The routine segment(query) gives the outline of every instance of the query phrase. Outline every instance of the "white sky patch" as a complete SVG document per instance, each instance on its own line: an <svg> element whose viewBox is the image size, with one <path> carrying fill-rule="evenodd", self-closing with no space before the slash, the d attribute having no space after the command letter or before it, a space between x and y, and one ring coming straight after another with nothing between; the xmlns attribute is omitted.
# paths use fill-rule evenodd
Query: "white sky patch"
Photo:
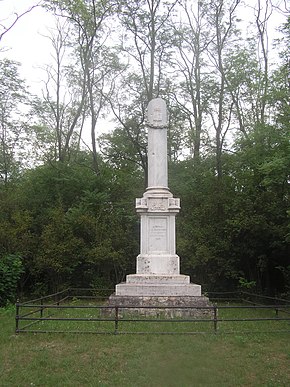
<svg viewBox="0 0 290 387"><path fill-rule="evenodd" d="M41 95L41 83L44 73L42 69L45 65L51 61L49 42L43 35L48 35L48 27L54 26L55 18L41 7L37 7L19 19L12 29L5 34L2 39L0 45L0 59L7 58L21 62L20 76L27 80L31 93ZM12 24L16 17L15 13L20 14L28 9L33 5L37 4L37 0L2 0L0 3L0 21L6 28Z"/></svg>

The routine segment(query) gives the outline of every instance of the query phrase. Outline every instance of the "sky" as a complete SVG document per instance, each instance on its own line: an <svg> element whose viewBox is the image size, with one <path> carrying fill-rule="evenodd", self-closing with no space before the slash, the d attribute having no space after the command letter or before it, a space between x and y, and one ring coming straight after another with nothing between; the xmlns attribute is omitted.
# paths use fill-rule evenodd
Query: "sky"
<svg viewBox="0 0 290 387"><path fill-rule="evenodd" d="M41 78L43 78L44 72L42 69L45 63L50 62L51 55L49 51L49 45L43 36L48 34L47 28L51 28L54 24L54 17L47 12L42 7L37 7L27 14L23 16L3 38L0 44L2 51L0 54L0 59L7 57L21 63L21 67L20 71L21 77L28 79L31 91L32 92L40 95L41 85ZM15 20L15 12L19 14L36 4L38 0L0 0L0 23L7 27Z"/></svg>
<svg viewBox="0 0 290 387"><path fill-rule="evenodd" d="M44 36L49 34L48 29L53 28L55 20L53 16L40 7L37 7L20 19L15 25L3 38L0 44L0 59L6 57L18 61L22 64L21 69L21 76L28 79L32 93L40 94L41 85L40 81L44 74L43 68L45 64L49 63L51 59L50 49L48 40ZM37 4L38 0L0 0L0 24L7 27L14 21L15 17L14 12L20 14L34 5ZM282 22L280 14L271 19L271 24L272 30ZM245 14L240 17L246 21L250 12L245 9ZM274 2L281 5L285 0L275 0ZM246 0L250 5L254 5L255 1L251 0Z"/></svg>
<svg viewBox="0 0 290 387"><path fill-rule="evenodd" d="M23 16L7 34L5 34L0 43L0 60L6 57L17 61L21 63L20 72L20 77L26 79L31 93L40 96L43 85L42 80L47 78L43 67L51 62L50 44L45 35L49 35L49 29L52 29L55 24L55 18L41 7L37 7L27 14ZM9 27L15 19L15 12L20 14L36 4L39 0L0 0L0 32L4 31L1 26ZM270 35L275 36L274 29L286 19L278 13L276 16L271 18ZM243 7L244 12L238 16L246 21L254 13L245 7ZM105 131L113 128L113 122L103 121L101 126L103 126ZM252 7L256 1L252 0L244 0ZM273 0L277 4L284 4L285 0Z"/></svg>
<svg viewBox="0 0 290 387"><path fill-rule="evenodd" d="M27 80L27 85L29 85L29 90L32 94L42 96L43 82L47 76L44 67L52 62L49 39L45 38L55 26L55 18L41 7L37 7L22 17L2 39L0 43L0 59L7 58L20 62L21 64L19 71L21 78ZM0 0L0 24L6 27L10 25L15 19L15 12L20 14L28 9L32 6L38 3L38 0ZM113 129L114 125L111 119L99 119L98 124L98 133L100 134ZM82 137L83 141L90 147L90 127L85 125Z"/></svg>

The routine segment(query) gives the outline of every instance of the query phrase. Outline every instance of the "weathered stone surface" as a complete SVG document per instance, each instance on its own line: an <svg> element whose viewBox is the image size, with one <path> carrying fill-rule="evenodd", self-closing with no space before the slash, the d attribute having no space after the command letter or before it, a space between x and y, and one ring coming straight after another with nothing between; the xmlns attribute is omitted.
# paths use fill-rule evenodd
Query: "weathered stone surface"
<svg viewBox="0 0 290 387"><path fill-rule="evenodd" d="M157 275L178 275L180 271L179 266L179 255L159 254L141 254L137 256L137 261L136 270L137 274Z"/></svg>
<svg viewBox="0 0 290 387"><path fill-rule="evenodd" d="M201 297L185 296L170 296L166 297L154 296L118 296L114 294L110 296L108 303L112 308L118 306L118 314L120 318L127 316L163 317L170 318L184 318L189 317L194 319L201 318L211 318L215 315L212 306L207 297L199 296ZM113 316L115 311L109 309L104 311L105 314Z"/></svg>
<svg viewBox="0 0 290 387"><path fill-rule="evenodd" d="M136 208L137 212L149 212L153 213L172 212L179 212L180 208L180 199L171 197L166 193L166 197L163 192L156 195L156 191L155 193L149 191L145 193L143 198L136 198Z"/></svg>
<svg viewBox="0 0 290 387"><path fill-rule="evenodd" d="M149 102L147 112L147 119L148 127L151 128L163 128L167 126L168 124L167 109L165 101L161 98L155 98Z"/></svg>
<svg viewBox="0 0 290 387"><path fill-rule="evenodd" d="M167 110L165 101L160 98L156 98L149 102L147 119L148 123L148 187L160 188L161 187L167 188L168 184L168 173L167 150Z"/></svg>
<svg viewBox="0 0 290 387"><path fill-rule="evenodd" d="M201 296L201 286L194 284L173 284L175 285L160 283L139 284L125 283L121 283L116 286L116 295L125 296L196 296L194 297Z"/></svg>

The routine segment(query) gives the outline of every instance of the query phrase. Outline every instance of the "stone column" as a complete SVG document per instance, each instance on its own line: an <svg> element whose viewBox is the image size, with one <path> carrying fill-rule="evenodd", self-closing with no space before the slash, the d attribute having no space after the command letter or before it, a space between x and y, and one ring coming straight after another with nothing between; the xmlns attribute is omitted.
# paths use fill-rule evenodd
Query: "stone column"
<svg viewBox="0 0 290 387"><path fill-rule="evenodd" d="M178 296L200 296L201 290L200 285L190 284L190 276L180 275L180 267L179 258L175 250L175 217L180 209L180 200L173 197L168 188L167 149L167 115L166 102L160 98L151 100L148 106L148 186L142 198L136 199L136 210L141 218L141 234L140 253L137 257L136 274L126 275L126 283L116 285L116 296L159 296L163 297Z"/></svg>
<svg viewBox="0 0 290 387"><path fill-rule="evenodd" d="M148 127L148 185L147 190L165 189L168 190L168 184L167 139L167 113L165 101L160 98L158 98L151 101L148 106L148 121L147 119Z"/></svg>
<svg viewBox="0 0 290 387"><path fill-rule="evenodd" d="M165 275L179 275L179 258L175 252L175 217L179 210L179 199L174 199L168 188L167 134L167 111L165 101L160 98L151 100L148 106L148 186L142 198L136 200L136 210L139 214L141 218L141 234L140 253L137 259L137 266L136 273L154 275L158 274Z"/></svg>

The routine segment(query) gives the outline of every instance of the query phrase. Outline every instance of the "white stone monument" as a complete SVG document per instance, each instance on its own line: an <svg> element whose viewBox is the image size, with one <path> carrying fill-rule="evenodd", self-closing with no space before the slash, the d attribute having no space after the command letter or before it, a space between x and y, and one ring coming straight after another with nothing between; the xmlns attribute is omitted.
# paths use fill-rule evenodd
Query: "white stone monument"
<svg viewBox="0 0 290 387"><path fill-rule="evenodd" d="M175 249L176 244L175 237L175 217L180 209L180 200L173 197L168 188L167 149L167 111L165 101L160 98L156 98L149 102L147 119L148 131L148 186L142 198L136 200L136 210L141 218L141 234L140 253L137 257L136 274L126 275L126 282L116 285L115 294L110 297L109 305L130 306L195 306L208 306L208 299L201 296L201 285L191 284L189 276L180 274L180 260ZM178 315L182 314L179 309Z"/></svg>

